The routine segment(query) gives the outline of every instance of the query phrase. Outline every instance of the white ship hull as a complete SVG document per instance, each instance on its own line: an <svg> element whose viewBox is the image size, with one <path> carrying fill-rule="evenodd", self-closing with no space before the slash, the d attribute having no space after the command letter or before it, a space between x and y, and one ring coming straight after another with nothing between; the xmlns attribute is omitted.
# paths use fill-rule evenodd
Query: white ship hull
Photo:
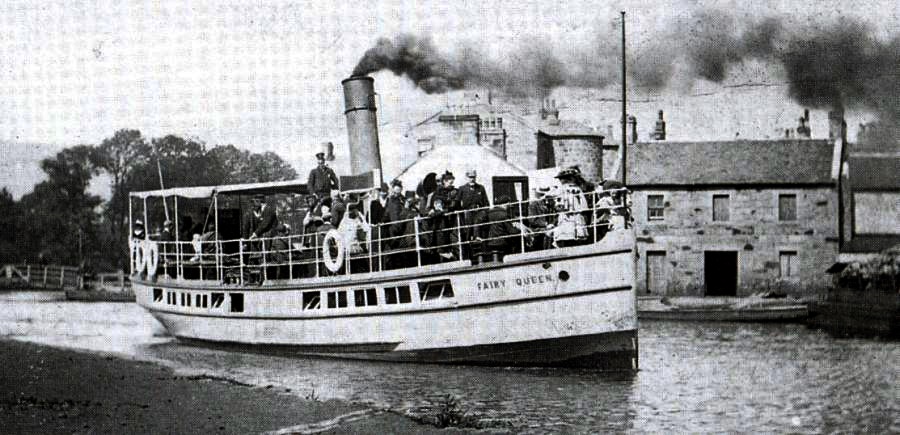
<svg viewBox="0 0 900 435"><path fill-rule="evenodd" d="M451 263L404 270L338 277L247 287L197 281L135 281L134 287L138 303L150 311L176 338L226 345L253 345L264 351L373 360L496 365L575 366L617 370L637 369L637 320L634 281L633 236L630 231L610 233L598 244L506 256L503 262L475 266ZM450 282L453 294L429 299L424 287L441 282ZM390 303L387 293L396 287L409 287L410 301ZM346 306L328 307L328 292L346 292ZM355 290L375 289L376 299L355 300ZM311 309L306 302L317 292L321 297L321 307Z"/></svg>

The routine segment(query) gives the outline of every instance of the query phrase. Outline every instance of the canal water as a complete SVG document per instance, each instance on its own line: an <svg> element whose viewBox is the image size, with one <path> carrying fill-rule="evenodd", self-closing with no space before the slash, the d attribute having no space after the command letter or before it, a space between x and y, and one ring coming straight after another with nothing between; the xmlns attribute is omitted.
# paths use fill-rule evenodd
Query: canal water
<svg viewBox="0 0 900 435"><path fill-rule="evenodd" d="M151 316L134 304L58 302L7 298L0 301L0 336L26 341L123 355L136 359L160 362L185 373L217 376L255 385L272 385L288 388L301 397L348 400L390 407L421 416L430 412L450 394L484 426L524 433L650 432L655 433L742 432L843 432L900 433L900 343L861 339L836 339L802 325L657 322L642 322L639 336L641 370L633 375L612 375L571 369L522 369L378 363L267 355L185 345L173 340Z"/></svg>

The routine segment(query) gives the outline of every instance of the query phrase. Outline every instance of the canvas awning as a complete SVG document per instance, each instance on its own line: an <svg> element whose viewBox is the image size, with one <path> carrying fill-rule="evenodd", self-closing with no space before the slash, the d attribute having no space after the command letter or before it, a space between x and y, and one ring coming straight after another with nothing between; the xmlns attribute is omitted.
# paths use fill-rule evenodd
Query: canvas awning
<svg viewBox="0 0 900 435"><path fill-rule="evenodd" d="M162 189L150 191L138 192L132 192L130 195L137 198L162 197L179 196L178 197L199 199L206 198L210 198L214 195L219 194L224 194L247 195L260 193L263 194L306 194L307 192L305 181L297 180L282 181L214 186L202 186Z"/></svg>

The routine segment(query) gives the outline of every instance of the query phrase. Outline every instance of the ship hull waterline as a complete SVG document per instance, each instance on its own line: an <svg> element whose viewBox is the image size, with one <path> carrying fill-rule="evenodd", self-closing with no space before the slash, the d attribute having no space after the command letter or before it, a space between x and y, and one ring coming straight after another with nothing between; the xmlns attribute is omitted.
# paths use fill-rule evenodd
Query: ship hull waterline
<svg viewBox="0 0 900 435"><path fill-rule="evenodd" d="M638 368L637 317L633 278L633 251L629 249L600 249L595 245L573 250L573 254L549 259L523 253L495 266L452 268L437 266L420 268L412 275L371 277L364 279L291 286L244 288L177 282L134 282L138 300L174 337L189 343L284 354L382 361L500 366L577 367L616 371L632 371ZM445 282L452 285L454 295L437 300L418 299L426 283ZM385 299L388 291L401 285L410 288L410 303L389 305ZM225 294L225 303L216 309L190 303L200 295ZM373 306L360 306L360 300L353 301L355 291L373 288L378 297ZM326 294L345 291L350 302L346 308L328 306ZM321 294L321 308L304 310L305 292ZM240 312L231 312L228 296L240 294Z"/></svg>

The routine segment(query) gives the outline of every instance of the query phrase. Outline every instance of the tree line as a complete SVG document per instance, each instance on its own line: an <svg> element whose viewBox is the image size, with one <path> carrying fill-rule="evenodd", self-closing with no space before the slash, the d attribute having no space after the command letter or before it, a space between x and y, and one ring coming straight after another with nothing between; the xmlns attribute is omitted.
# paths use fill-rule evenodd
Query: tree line
<svg viewBox="0 0 900 435"><path fill-rule="evenodd" d="M96 145L77 145L65 149L39 163L47 178L36 185L32 191L16 201L5 186L0 192L0 264L23 262L35 263L42 262L69 265L84 264L95 270L127 269L128 192L160 189L160 171L165 187L177 187L288 180L297 178L297 172L274 152L255 153L239 149L233 145L207 146L201 142L172 135L146 140L138 130L123 129ZM91 180L104 173L110 178L111 196L107 201L87 191Z"/></svg>

